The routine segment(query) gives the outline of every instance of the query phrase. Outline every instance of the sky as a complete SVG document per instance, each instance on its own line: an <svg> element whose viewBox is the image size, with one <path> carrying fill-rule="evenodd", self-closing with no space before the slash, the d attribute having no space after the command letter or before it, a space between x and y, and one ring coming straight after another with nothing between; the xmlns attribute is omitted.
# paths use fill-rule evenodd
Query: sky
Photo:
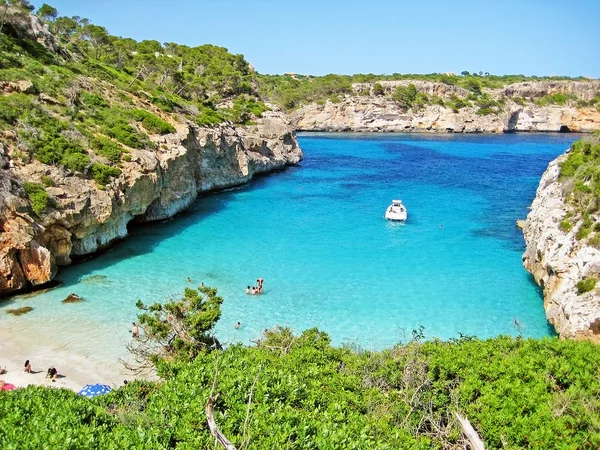
<svg viewBox="0 0 600 450"><path fill-rule="evenodd" d="M105 27L111 34L138 40L151 39L194 46L208 43L225 47L232 53L241 53L261 74L295 73L312 75L370 73L376 74L481 71L499 75L505 74L583 76L600 78L600 0L252 0L47 0L61 15L86 17L94 23ZM39 7L43 1L33 0L32 4Z"/></svg>

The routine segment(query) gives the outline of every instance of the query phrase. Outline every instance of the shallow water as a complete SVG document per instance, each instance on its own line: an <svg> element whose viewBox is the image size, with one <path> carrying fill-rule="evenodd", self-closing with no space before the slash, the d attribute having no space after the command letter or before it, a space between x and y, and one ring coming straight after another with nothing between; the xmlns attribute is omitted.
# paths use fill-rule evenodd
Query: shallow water
<svg viewBox="0 0 600 450"><path fill-rule="evenodd" d="M300 165L232 190L202 197L189 211L169 221L133 229L130 238L96 259L64 269L57 277L65 283L59 288L34 296L17 297L0 303L0 323L22 347L44 345L108 360L122 354L136 310L135 301L154 302L177 296L189 285L187 278L216 287L224 298L222 317L215 330L222 342L237 340L248 343L274 324L288 325L297 331L316 326L329 333L334 344L350 343L378 350L410 337L413 329L423 326L425 337L446 339L465 334L484 338L504 334L539 337L552 334L545 318L540 291L520 262L525 243L514 221L525 218L540 178L548 163L579 137L571 134L509 134L505 135L303 134L299 139L306 158ZM382 217L392 198L401 198L409 211L407 224L390 223ZM247 296L243 289L260 277L265 278L265 293L260 296ZM19 318L5 314L6 309L31 305L35 310ZM84 302L69 304L60 303L72 291L85 298ZM239 330L232 327L237 321L243 322Z"/></svg>

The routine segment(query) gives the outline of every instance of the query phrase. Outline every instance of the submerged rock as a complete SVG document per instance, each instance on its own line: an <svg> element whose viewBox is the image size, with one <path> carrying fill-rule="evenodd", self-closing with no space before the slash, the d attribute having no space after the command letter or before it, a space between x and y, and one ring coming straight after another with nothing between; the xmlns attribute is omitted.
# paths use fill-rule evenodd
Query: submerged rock
<svg viewBox="0 0 600 450"><path fill-rule="evenodd" d="M81 278L81 283L90 284L108 284L108 277L105 275L90 275L92 276L87 276L82 279Z"/></svg>
<svg viewBox="0 0 600 450"><path fill-rule="evenodd" d="M62 299L62 303L75 303L84 301L84 298L74 293L72 293L68 296L63 300Z"/></svg>
<svg viewBox="0 0 600 450"><path fill-rule="evenodd" d="M33 307L26 306L28 307L24 307L13 309L8 309L6 312L6 313L18 316L25 314L33 310Z"/></svg>

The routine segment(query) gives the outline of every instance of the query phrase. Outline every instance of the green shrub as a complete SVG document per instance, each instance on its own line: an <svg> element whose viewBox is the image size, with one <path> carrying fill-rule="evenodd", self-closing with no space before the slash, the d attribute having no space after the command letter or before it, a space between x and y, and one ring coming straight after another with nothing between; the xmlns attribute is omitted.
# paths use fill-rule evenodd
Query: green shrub
<svg viewBox="0 0 600 450"><path fill-rule="evenodd" d="M398 103L400 107L406 110L410 109L413 105L417 97L418 92L416 86L412 83L407 86L398 86L395 91L392 95L392 99Z"/></svg>
<svg viewBox="0 0 600 450"><path fill-rule="evenodd" d="M51 177L44 175L41 176L41 181L44 186L47 187L52 187L56 186L55 182L54 181Z"/></svg>
<svg viewBox="0 0 600 450"><path fill-rule="evenodd" d="M33 108L32 97L25 94L13 94L4 96L0 95L0 125L14 125L17 120Z"/></svg>
<svg viewBox="0 0 600 450"><path fill-rule="evenodd" d="M568 232L573 228L573 224L570 220L566 219L563 219L559 224L559 228L564 232Z"/></svg>
<svg viewBox="0 0 600 450"><path fill-rule="evenodd" d="M132 115L136 121L140 121L146 130L151 133L164 135L165 134L174 133L175 129L172 125L166 122L155 115L147 111L139 109L134 109L130 111Z"/></svg>
<svg viewBox="0 0 600 450"><path fill-rule="evenodd" d="M144 141L137 130L123 119L115 120L110 126L104 128L105 134L117 140L128 147L139 149L144 148Z"/></svg>
<svg viewBox="0 0 600 450"><path fill-rule="evenodd" d="M598 249L600 249L600 236L599 234L595 234L595 235L588 239L588 244Z"/></svg>
<svg viewBox="0 0 600 450"><path fill-rule="evenodd" d="M219 112L213 109L204 106L201 107L198 115L195 119L195 121L199 126L208 127L212 126L217 125L225 121L224 116Z"/></svg>
<svg viewBox="0 0 600 450"><path fill-rule="evenodd" d="M91 167L91 172L93 178L99 186L105 186L109 182L111 178L120 175L121 171L117 167L112 167L99 163L94 163Z"/></svg>
<svg viewBox="0 0 600 450"><path fill-rule="evenodd" d="M92 94L85 92L80 95L81 100L85 106L95 108L107 108L111 105L103 98L95 94Z"/></svg>
<svg viewBox="0 0 600 450"><path fill-rule="evenodd" d="M49 196L42 184L26 182L24 186L25 191L31 203L32 208L36 214L40 215L45 211L48 206L49 202Z"/></svg>
<svg viewBox="0 0 600 450"><path fill-rule="evenodd" d="M598 281L599 280L595 277L588 277L579 281L576 285L578 294L580 295L581 294L592 291L595 287Z"/></svg>
<svg viewBox="0 0 600 450"><path fill-rule="evenodd" d="M380 83L375 83L373 86L373 95L378 96L386 95L385 94L385 90L382 84Z"/></svg>
<svg viewBox="0 0 600 450"><path fill-rule="evenodd" d="M61 163L64 167L73 172L85 173L91 161L87 155L80 153L73 153L65 156L61 161Z"/></svg>
<svg viewBox="0 0 600 450"><path fill-rule="evenodd" d="M107 138L101 137L96 137L91 141L91 145L97 154L106 158L113 163L116 164L120 162L123 152L123 148L119 145L111 140Z"/></svg>

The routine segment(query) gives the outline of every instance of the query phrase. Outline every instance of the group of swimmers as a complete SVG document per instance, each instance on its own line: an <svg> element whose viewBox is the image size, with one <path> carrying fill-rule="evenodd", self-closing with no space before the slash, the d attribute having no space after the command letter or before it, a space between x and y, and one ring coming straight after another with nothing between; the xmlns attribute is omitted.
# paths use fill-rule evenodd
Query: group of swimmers
<svg viewBox="0 0 600 450"><path fill-rule="evenodd" d="M255 285L251 287L252 286L247 286L246 290L246 294L251 295L258 295L263 293L263 288L264 280L263 278L259 278L258 280L257 278Z"/></svg>

